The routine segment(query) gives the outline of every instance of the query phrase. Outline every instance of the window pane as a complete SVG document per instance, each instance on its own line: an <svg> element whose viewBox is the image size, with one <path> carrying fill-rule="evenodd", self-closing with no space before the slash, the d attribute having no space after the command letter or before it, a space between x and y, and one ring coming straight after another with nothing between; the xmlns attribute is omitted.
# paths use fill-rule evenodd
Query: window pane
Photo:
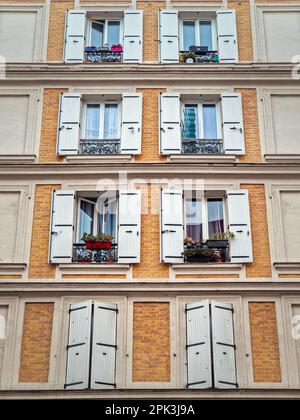
<svg viewBox="0 0 300 420"><path fill-rule="evenodd" d="M209 51L212 51L213 47L212 46L212 26L210 21L201 21L200 24L200 46L207 46Z"/></svg>
<svg viewBox="0 0 300 420"><path fill-rule="evenodd" d="M195 45L195 23L193 22L186 21L184 22L183 23L183 47L184 51L188 51L190 46Z"/></svg>
<svg viewBox="0 0 300 420"><path fill-rule="evenodd" d="M219 233L224 232L224 220L223 203L223 199L208 199L207 206L208 204L208 232L209 238L215 233Z"/></svg>
<svg viewBox="0 0 300 420"><path fill-rule="evenodd" d="M91 46L99 47L103 46L103 42L104 26L102 23L98 23L94 22L92 23L91 38Z"/></svg>
<svg viewBox="0 0 300 420"><path fill-rule="evenodd" d="M186 139L196 139L198 136L198 106L196 105L185 105L184 110L184 117L183 134L183 138Z"/></svg>
<svg viewBox="0 0 300 420"><path fill-rule="evenodd" d="M100 114L100 105L87 105L86 114L86 119L85 138L88 139L98 139L99 137L99 126L100 120L99 122Z"/></svg>
<svg viewBox="0 0 300 420"><path fill-rule="evenodd" d="M191 237L194 241L199 242L203 240L203 231L202 208L202 204L201 200L195 199L187 199L186 202L186 236Z"/></svg>
<svg viewBox="0 0 300 420"><path fill-rule="evenodd" d="M79 237L80 241L84 233L91 234L93 234L93 225L94 209L94 205L91 203L85 201L81 201L80 208L80 212L79 233Z"/></svg>
<svg viewBox="0 0 300 420"><path fill-rule="evenodd" d="M106 104L105 106L104 123L104 138L107 139L115 139L117 138L118 130L118 105L116 104Z"/></svg>
<svg viewBox="0 0 300 420"><path fill-rule="evenodd" d="M116 21L117 22L108 22L108 27L107 42L110 47L115 44L119 44L120 42L120 22Z"/></svg>
<svg viewBox="0 0 300 420"><path fill-rule="evenodd" d="M114 201L105 200L104 205L104 211L103 209L104 214L99 214L99 233L103 233L108 234L112 236L114 241L116 240L116 221L117 205L117 201L113 200Z"/></svg>
<svg viewBox="0 0 300 420"><path fill-rule="evenodd" d="M217 122L216 105L203 105L203 123L204 139L217 139L218 136L217 131Z"/></svg>

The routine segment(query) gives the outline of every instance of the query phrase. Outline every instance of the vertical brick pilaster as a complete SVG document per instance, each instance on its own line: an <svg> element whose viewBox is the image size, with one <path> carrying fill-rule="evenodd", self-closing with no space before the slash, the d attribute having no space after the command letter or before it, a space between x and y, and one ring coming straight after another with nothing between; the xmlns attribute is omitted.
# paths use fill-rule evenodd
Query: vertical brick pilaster
<svg viewBox="0 0 300 420"><path fill-rule="evenodd" d="M234 0L235 1L230 0L228 3L228 8L236 10L237 26L238 43L239 55L239 61L253 61L253 53L252 30L251 23L250 6L250 2L246 1Z"/></svg>

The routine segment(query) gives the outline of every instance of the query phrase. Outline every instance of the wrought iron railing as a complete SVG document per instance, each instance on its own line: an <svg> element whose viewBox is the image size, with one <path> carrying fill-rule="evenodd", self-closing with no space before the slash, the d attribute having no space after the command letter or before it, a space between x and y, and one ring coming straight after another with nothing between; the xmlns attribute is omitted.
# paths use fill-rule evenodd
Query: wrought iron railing
<svg viewBox="0 0 300 420"><path fill-rule="evenodd" d="M97 52L85 52L85 60L86 62L95 63L121 63L123 60L123 55L122 53L114 52L99 52L95 51Z"/></svg>
<svg viewBox="0 0 300 420"><path fill-rule="evenodd" d="M222 154L223 152L223 141L219 139L182 139L182 153L185 154L202 154L206 155L215 154Z"/></svg>
<svg viewBox="0 0 300 420"><path fill-rule="evenodd" d="M80 142L80 154L89 155L96 155L115 154L119 154L120 152L120 139L98 139L94 140L88 139L81 139Z"/></svg>
<svg viewBox="0 0 300 420"><path fill-rule="evenodd" d="M118 259L117 254L117 244L112 242L110 250L106 250L94 249L96 250L87 249L85 243L78 243L73 245L73 262L82 263L89 263L108 264L117 262Z"/></svg>
<svg viewBox="0 0 300 420"><path fill-rule="evenodd" d="M179 55L179 59L180 63L218 63L219 61L218 51L209 51L200 54L191 52L184 51L180 51Z"/></svg>
<svg viewBox="0 0 300 420"><path fill-rule="evenodd" d="M199 262L212 263L221 262L225 263L231 261L230 254L230 246L229 242L226 247L222 246L218 247L214 246L208 246L208 242L197 242L192 245L184 244L184 262ZM197 250L201 250L201 254L197 253ZM210 252L205 252L206 249Z"/></svg>

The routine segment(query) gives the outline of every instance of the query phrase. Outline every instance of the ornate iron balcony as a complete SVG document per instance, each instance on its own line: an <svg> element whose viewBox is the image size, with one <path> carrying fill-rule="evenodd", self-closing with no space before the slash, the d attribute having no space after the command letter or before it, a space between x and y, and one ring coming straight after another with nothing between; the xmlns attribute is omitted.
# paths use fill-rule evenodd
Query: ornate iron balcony
<svg viewBox="0 0 300 420"><path fill-rule="evenodd" d="M82 263L89 263L108 264L117 262L118 258L117 257L117 244L112 242L112 246L110 250L102 250L98 249L94 250L87 249L85 243L78 243L73 245L73 262Z"/></svg>
<svg viewBox="0 0 300 420"><path fill-rule="evenodd" d="M121 63L123 60L123 55L122 53L114 52L99 52L95 51L97 52L85 52L85 61L91 63Z"/></svg>
<svg viewBox="0 0 300 420"><path fill-rule="evenodd" d="M89 139L81 139L80 142L80 154L89 155L96 155L115 154L119 154L120 152L120 139L97 139L93 140Z"/></svg>
<svg viewBox="0 0 300 420"><path fill-rule="evenodd" d="M191 51L190 52L184 51L180 51L179 58L180 63L218 63L219 61L218 51L208 51L200 53L196 53Z"/></svg>
<svg viewBox="0 0 300 420"><path fill-rule="evenodd" d="M215 154L222 154L223 152L223 141L219 139L182 139L182 153L185 154L202 154L206 155Z"/></svg>

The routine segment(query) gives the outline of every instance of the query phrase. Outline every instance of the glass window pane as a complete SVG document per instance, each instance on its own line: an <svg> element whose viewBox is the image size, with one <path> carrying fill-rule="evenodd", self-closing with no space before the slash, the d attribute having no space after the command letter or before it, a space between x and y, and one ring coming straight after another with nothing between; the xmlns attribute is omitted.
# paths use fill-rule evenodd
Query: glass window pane
<svg viewBox="0 0 300 420"><path fill-rule="evenodd" d="M223 203L223 199L208 199L207 203L208 209L208 232L209 238L215 233L220 233L224 232L224 218Z"/></svg>
<svg viewBox="0 0 300 420"><path fill-rule="evenodd" d="M193 45L195 45L195 22L192 22L187 21L183 22L183 47L184 51L189 51L189 47Z"/></svg>
<svg viewBox="0 0 300 420"><path fill-rule="evenodd" d="M194 139L198 138L198 106L196 105L185 105L184 110L184 115L183 134L183 138L186 139Z"/></svg>
<svg viewBox="0 0 300 420"><path fill-rule="evenodd" d="M203 231L202 208L202 204L201 200L197 199L187 199L186 202L186 236L191 237L194 241L199 242L203 240Z"/></svg>
<svg viewBox="0 0 300 420"><path fill-rule="evenodd" d="M216 105L205 105L204 103L203 108L203 129L204 139L216 139L218 138L217 127L217 120Z"/></svg>
<svg viewBox="0 0 300 420"><path fill-rule="evenodd" d="M116 104L106 104L105 106L104 123L104 138L107 139L115 139L117 138L118 130L118 105Z"/></svg>
<svg viewBox="0 0 300 420"><path fill-rule="evenodd" d="M120 42L120 22L118 21L111 21L113 22L108 22L108 29L107 38L107 42L110 47L115 44L119 44Z"/></svg>
<svg viewBox="0 0 300 420"><path fill-rule="evenodd" d="M98 139L99 137L100 112L100 105L92 105L88 104L86 110L86 117L85 138L88 139Z"/></svg>
<svg viewBox="0 0 300 420"><path fill-rule="evenodd" d="M104 205L104 214L99 214L99 233L103 233L108 234L112 236L114 242L116 239L116 220L117 206L117 202L116 200L108 201L110 200L105 200Z"/></svg>
<svg viewBox="0 0 300 420"><path fill-rule="evenodd" d="M92 23L91 38L91 46L94 46L98 48L102 46L103 46L103 42L104 26L102 23L98 23L94 22Z"/></svg>
<svg viewBox="0 0 300 420"><path fill-rule="evenodd" d="M80 241L84 233L91 234L93 234L93 229L94 221L93 223L94 213L94 204L85 201L81 201L80 206L80 210L79 231L79 239Z"/></svg>
<svg viewBox="0 0 300 420"><path fill-rule="evenodd" d="M212 25L210 21L201 21L200 24L200 46L207 46L209 51L212 51L213 47L212 46Z"/></svg>

